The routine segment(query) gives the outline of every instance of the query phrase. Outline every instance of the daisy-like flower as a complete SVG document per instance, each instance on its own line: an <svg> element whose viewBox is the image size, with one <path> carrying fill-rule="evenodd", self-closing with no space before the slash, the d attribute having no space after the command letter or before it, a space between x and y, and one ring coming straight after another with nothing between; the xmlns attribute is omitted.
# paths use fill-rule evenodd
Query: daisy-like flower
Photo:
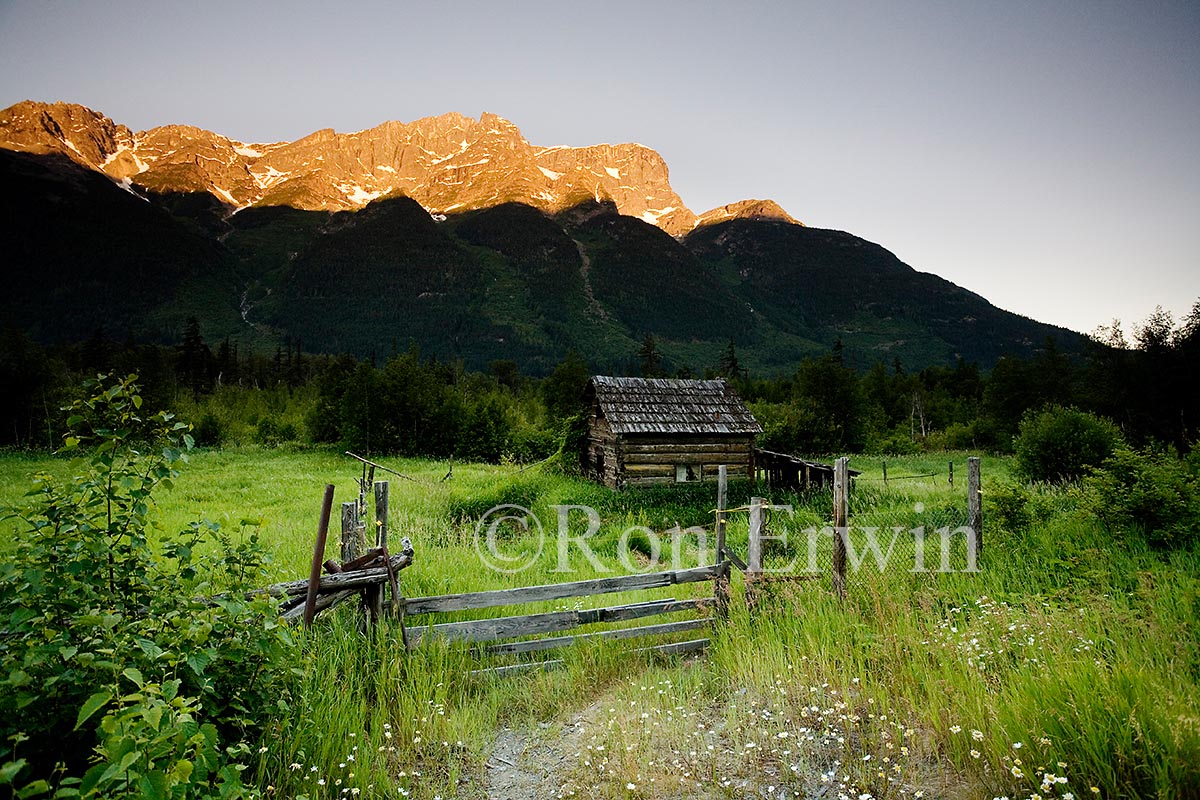
<svg viewBox="0 0 1200 800"><path fill-rule="evenodd" d="M981 730L973 729L971 732L972 738L977 741L981 741L984 739L984 735Z"/></svg>
<svg viewBox="0 0 1200 800"><path fill-rule="evenodd" d="M950 727L950 731L955 734L960 733L962 729L960 725L953 725Z"/></svg>
<svg viewBox="0 0 1200 800"><path fill-rule="evenodd" d="M981 754L979 750L972 749L970 752L970 756L975 759L979 758Z"/></svg>
<svg viewBox="0 0 1200 800"><path fill-rule="evenodd" d="M1010 771L1014 778L1023 778L1024 774L1020 767L1014 765Z"/></svg>

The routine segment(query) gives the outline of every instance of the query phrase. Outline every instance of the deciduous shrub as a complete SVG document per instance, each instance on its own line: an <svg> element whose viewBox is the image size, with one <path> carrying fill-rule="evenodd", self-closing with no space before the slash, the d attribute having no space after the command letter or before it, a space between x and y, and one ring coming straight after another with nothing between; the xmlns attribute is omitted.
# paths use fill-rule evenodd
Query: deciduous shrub
<svg viewBox="0 0 1200 800"><path fill-rule="evenodd" d="M1200 538L1200 467L1195 460L1183 461L1171 455L1146 450L1137 451L1121 446L1107 459L1099 470L1085 481L1084 489L1088 507L1112 530L1133 530L1143 534L1150 545L1159 548L1185 547Z"/></svg>
<svg viewBox="0 0 1200 800"><path fill-rule="evenodd" d="M1020 476L1033 481L1064 482L1077 480L1105 461L1123 441L1119 430L1108 420L1074 408L1048 407L1039 411L1026 413L1021 422L1015 445L1016 467Z"/></svg>
<svg viewBox="0 0 1200 800"><path fill-rule="evenodd" d="M19 788L16 796L149 797L244 796L238 760L264 732L262 722L288 706L293 642L269 598L247 599L246 590L263 583L264 552L253 533L236 541L214 524L198 521L177 534L160 530L152 516L154 490L170 486L193 443L186 426L165 413L143 416L134 376L121 380L97 379L72 406L63 451L82 453L75 478L60 482L47 475L37 475L28 507L12 514L22 521L14 546L0 570L0 781Z"/></svg>

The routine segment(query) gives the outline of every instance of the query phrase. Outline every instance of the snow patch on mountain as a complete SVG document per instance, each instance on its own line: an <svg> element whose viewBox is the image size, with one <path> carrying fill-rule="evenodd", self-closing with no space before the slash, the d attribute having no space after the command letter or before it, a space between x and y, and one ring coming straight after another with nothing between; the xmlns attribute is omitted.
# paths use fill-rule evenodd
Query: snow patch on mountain
<svg viewBox="0 0 1200 800"><path fill-rule="evenodd" d="M349 202L356 205L364 205L376 199L384 194L383 190L371 192L364 189L363 187L355 185L353 186L339 185L338 188L346 197Z"/></svg>
<svg viewBox="0 0 1200 800"><path fill-rule="evenodd" d="M291 172L282 172L273 167L268 167L266 173L260 173L250 172L251 176L260 188L265 189L275 185L290 176Z"/></svg>
<svg viewBox="0 0 1200 800"><path fill-rule="evenodd" d="M214 186L212 192L227 201L230 205L237 206L239 205L238 201L234 198L230 192L226 189Z"/></svg>

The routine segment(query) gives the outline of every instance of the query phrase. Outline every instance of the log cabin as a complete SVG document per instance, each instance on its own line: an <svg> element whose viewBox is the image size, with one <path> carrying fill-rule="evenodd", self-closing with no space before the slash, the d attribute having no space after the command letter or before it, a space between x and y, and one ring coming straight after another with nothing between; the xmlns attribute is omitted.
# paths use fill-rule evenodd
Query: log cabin
<svg viewBox="0 0 1200 800"><path fill-rule="evenodd" d="M595 376L589 381L587 399L589 404L588 437L582 460L585 475L612 488L716 480L719 466L725 464L729 478L754 478L754 439L763 429L725 380L702 380Z"/></svg>

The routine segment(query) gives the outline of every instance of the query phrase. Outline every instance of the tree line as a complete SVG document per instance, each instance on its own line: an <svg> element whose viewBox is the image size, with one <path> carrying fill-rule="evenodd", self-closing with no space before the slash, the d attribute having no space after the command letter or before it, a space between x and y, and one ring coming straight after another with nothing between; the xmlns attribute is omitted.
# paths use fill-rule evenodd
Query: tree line
<svg viewBox="0 0 1200 800"><path fill-rule="evenodd" d="M51 450L60 439L62 421L58 409L72 401L82 380L97 373L138 374L146 404L172 410L192 422L200 445L305 443L334 444L366 453L416 455L488 461L541 459L558 450L582 411L583 392L591 371L585 357L570 351L547 377L522 375L513 361L493 361L485 371L469 371L460 363L424 358L416 347L381 358L305 354L301 341L286 339L272 353L246 352L228 338L213 346L204 340L200 321L189 319L175 347L112 341L100 330L84 343L48 347L34 343L10 326L0 338L0 446ZM1200 301L1180 323L1160 309L1126 336L1119 320L1094 332L1083 356L1064 355L1049 338L1033 358L1003 358L987 371L970 362L910 369L898 360L878 361L865 371L854 370L839 341L824 355L805 359L792 375L758 377L741 365L732 341L716 363L697 375L687 368L666 372L651 334L630 357L627 372L650 377L723 377L730 381L764 427L761 447L800 454L897 453L951 449L1010 452L1023 417L1046 407L1073 407L1107 418L1135 445L1157 444L1188 452L1200 433Z"/></svg>

